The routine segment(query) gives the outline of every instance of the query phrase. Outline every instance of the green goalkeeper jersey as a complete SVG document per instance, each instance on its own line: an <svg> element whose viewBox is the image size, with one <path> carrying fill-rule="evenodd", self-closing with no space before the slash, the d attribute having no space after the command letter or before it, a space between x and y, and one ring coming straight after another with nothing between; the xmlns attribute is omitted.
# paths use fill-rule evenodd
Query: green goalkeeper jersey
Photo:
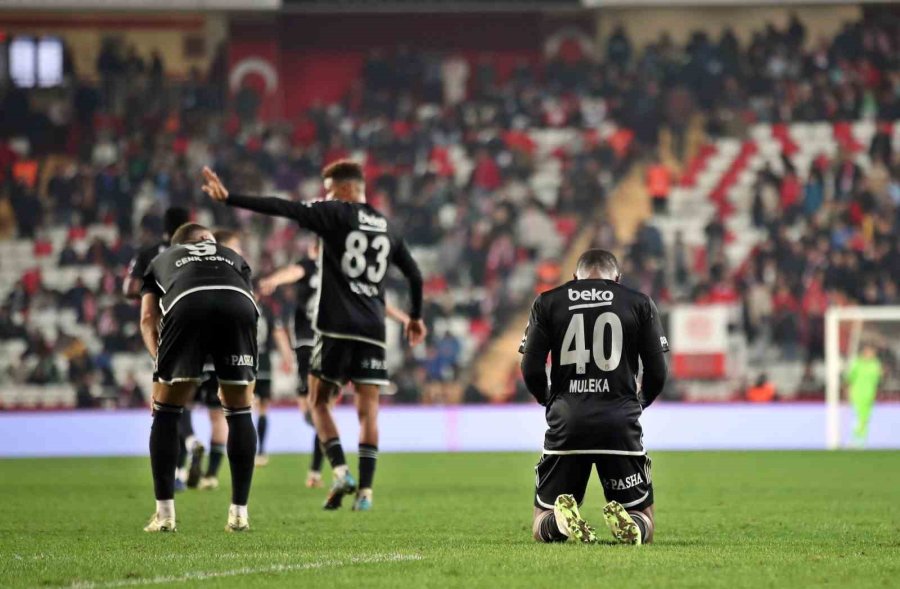
<svg viewBox="0 0 900 589"><path fill-rule="evenodd" d="M846 380L850 388L851 395L869 397L875 397L882 375L882 366L880 360L876 357L869 358L861 357L856 357L850 365Z"/></svg>

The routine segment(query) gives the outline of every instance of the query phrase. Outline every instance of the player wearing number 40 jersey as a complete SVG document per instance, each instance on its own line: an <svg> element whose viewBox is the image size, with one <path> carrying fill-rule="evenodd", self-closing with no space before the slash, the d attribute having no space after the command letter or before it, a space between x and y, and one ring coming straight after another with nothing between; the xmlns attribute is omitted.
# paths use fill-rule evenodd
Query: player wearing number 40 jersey
<svg viewBox="0 0 900 589"><path fill-rule="evenodd" d="M388 384L385 357L385 315L384 282L390 264L396 265L406 277L410 287L411 308L404 332L412 346L424 339L426 328L421 318L422 298L422 276L406 244L381 213L366 203L364 178L361 165L348 161L340 161L327 166L322 175L327 200L310 203L293 202L285 199L231 195L214 172L205 167L203 190L214 200L265 214L290 218L320 237L318 302L314 327L316 337L311 360L312 381L309 401L315 428L334 470L334 483L325 504L326 510L339 508L344 495L357 490L357 482L349 473L336 426L331 413L330 400L347 381L354 382L360 427L360 481L354 509L370 510L378 439L377 419L379 387Z"/></svg>
<svg viewBox="0 0 900 589"><path fill-rule="evenodd" d="M574 280L540 295L534 303L522 345L522 372L529 391L546 409L547 428L542 459L537 465L533 535L538 541L560 541L571 537L583 542L596 542L594 531L577 512L595 465L608 502L603 514L616 540L634 545L653 541L653 491L649 461L642 443L642 431L639 419L643 410L659 395L666 380L667 368L664 353L669 350L654 302L648 296L620 285L619 265L612 254L603 250L589 250L580 257ZM641 392L636 388L639 360L643 362L644 372ZM546 372L546 358L551 357L549 387Z"/></svg>

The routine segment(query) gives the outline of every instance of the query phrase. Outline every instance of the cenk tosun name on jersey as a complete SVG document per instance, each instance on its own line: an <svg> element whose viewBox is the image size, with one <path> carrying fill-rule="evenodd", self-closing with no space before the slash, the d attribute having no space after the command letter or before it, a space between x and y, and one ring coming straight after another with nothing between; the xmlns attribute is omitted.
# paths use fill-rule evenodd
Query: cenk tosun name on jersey
<svg viewBox="0 0 900 589"><path fill-rule="evenodd" d="M186 256L179 259L174 263L177 269L188 263L195 262L209 261L212 262L224 262L234 267L234 262L222 256L214 255L202 257L194 256Z"/></svg>

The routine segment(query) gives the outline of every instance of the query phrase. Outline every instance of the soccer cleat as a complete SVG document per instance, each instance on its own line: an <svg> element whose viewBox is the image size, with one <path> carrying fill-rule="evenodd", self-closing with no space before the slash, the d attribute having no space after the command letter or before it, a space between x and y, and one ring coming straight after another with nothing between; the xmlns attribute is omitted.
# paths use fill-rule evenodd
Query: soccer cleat
<svg viewBox="0 0 900 589"><path fill-rule="evenodd" d="M631 516L622 505L615 501L611 501L603 509L604 518L614 538L621 543L633 545L642 545L642 538L640 529Z"/></svg>
<svg viewBox="0 0 900 589"><path fill-rule="evenodd" d="M581 517L577 503L573 496L569 494L565 494L557 497L554 507L554 514L557 524L561 530L566 529L568 537L580 542L589 544L596 543L597 537L594 529Z"/></svg>
<svg viewBox="0 0 900 589"><path fill-rule="evenodd" d="M231 507L229 511L227 524L224 531L232 533L249 531L249 517L240 515Z"/></svg>
<svg viewBox="0 0 900 589"><path fill-rule="evenodd" d="M255 459L255 467L263 467L269 464L269 458L267 454L258 454Z"/></svg>
<svg viewBox="0 0 900 589"><path fill-rule="evenodd" d="M326 511L340 509L344 495L354 493L357 488L357 482L348 471L343 477L336 477L323 507Z"/></svg>
<svg viewBox="0 0 900 589"><path fill-rule="evenodd" d="M217 477L208 476L206 477L202 477L199 482L197 488L200 490L214 490L218 488L219 484Z"/></svg>
<svg viewBox="0 0 900 589"><path fill-rule="evenodd" d="M197 442L194 445L191 451L191 459L190 466L186 483L187 488L196 488L201 477L202 471L202 460L205 452L205 448L201 443Z"/></svg>
<svg viewBox="0 0 900 589"><path fill-rule="evenodd" d="M151 517L150 521L144 528L144 532L176 532L175 518L161 518L156 511Z"/></svg>
<svg viewBox="0 0 900 589"><path fill-rule="evenodd" d="M181 479L176 477L174 485L174 491L176 492L180 492L184 491L187 487L185 481Z"/></svg>
<svg viewBox="0 0 900 589"><path fill-rule="evenodd" d="M352 509L354 511L372 511L372 498L365 496L357 496L354 502Z"/></svg>
<svg viewBox="0 0 900 589"><path fill-rule="evenodd" d="M305 486L310 489L315 488L323 488L324 486L321 473L315 472L310 471L307 475Z"/></svg>

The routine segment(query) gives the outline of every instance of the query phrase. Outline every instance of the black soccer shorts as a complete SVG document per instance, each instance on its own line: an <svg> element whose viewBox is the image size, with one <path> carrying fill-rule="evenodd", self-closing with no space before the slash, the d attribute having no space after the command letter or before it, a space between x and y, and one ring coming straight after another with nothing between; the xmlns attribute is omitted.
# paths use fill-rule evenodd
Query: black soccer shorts
<svg viewBox="0 0 900 589"><path fill-rule="evenodd" d="M572 494L580 506L583 501L592 470L595 465L603 488L606 501L617 501L628 510L642 510L652 505L654 500L651 476L651 459L645 455L579 454L558 455L554 454L544 454L535 468L536 475L535 506L546 509L553 509L556 498L563 494Z"/></svg>
<svg viewBox="0 0 900 589"><path fill-rule="evenodd" d="M257 310L253 301L243 294L234 291L220 290L189 294L172 307L162 320L156 370L160 381L169 384L177 382L192 382L199 383L204 380L203 369L207 356L211 356L220 384L248 384L256 380L257 352Z"/></svg>
<svg viewBox="0 0 900 589"><path fill-rule="evenodd" d="M370 343L354 340L334 338L317 334L310 361L310 372L318 378L341 386L350 381L358 384L389 385L384 348Z"/></svg>
<svg viewBox="0 0 900 589"><path fill-rule="evenodd" d="M301 397L307 396L309 392L308 387L308 377L309 375L312 347L305 345L295 349L297 368L297 376L298 380L297 387L297 395Z"/></svg>

